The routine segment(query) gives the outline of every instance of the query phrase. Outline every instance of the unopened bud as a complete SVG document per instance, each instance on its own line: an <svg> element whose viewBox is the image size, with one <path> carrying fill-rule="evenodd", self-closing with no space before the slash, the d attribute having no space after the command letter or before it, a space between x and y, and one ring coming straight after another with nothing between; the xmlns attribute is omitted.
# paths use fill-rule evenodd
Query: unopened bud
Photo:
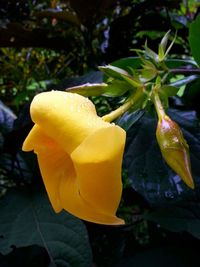
<svg viewBox="0 0 200 267"><path fill-rule="evenodd" d="M166 115L162 117L161 117L158 122L156 133L157 140L163 157L166 162L181 178L190 188L194 189L194 184L191 172L191 168L189 152L189 147L186 141L183 136L182 132L177 123L172 120L167 116Z"/></svg>

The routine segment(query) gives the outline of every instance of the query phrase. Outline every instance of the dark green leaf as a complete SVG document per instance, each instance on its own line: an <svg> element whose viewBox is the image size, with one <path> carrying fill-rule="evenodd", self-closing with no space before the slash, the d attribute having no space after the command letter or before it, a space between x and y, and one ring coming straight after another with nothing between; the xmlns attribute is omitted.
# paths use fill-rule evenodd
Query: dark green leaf
<svg viewBox="0 0 200 267"><path fill-rule="evenodd" d="M140 58L138 57L126 57L128 58L123 58L113 62L110 64L112 65L125 70L128 72L130 72L130 69L136 69L141 67L141 63L142 63Z"/></svg>
<svg viewBox="0 0 200 267"><path fill-rule="evenodd" d="M198 267L199 265L198 248L194 245L191 244L187 246L187 245L180 244L177 246L178 245L164 246L155 247L147 249L146 249L137 253L136 251L132 257L126 258L118 263L116 267L156 267L187 267L191 266L194 267Z"/></svg>
<svg viewBox="0 0 200 267"><path fill-rule="evenodd" d="M141 68L142 64L140 57L126 57L128 58L123 58L119 60L112 62L111 65L121 68L125 70L131 74L130 69L136 69ZM196 62L190 59L167 59L165 62L168 68L178 68L186 66L191 67L197 67L197 66Z"/></svg>
<svg viewBox="0 0 200 267"><path fill-rule="evenodd" d="M200 37L199 39L200 33L200 15L198 15L196 19L192 22L189 28L189 42L192 53L192 55L199 66L200 64L200 48L199 50L200 44Z"/></svg>
<svg viewBox="0 0 200 267"><path fill-rule="evenodd" d="M198 109L199 111L199 105L200 89L200 78L198 78L193 81L193 82L187 84L187 85L184 92L183 99L183 100L186 104Z"/></svg>
<svg viewBox="0 0 200 267"><path fill-rule="evenodd" d="M168 68L179 68L187 66L188 67L193 67L193 68L195 67L196 69L197 65L196 62L190 59L169 59L165 61L166 64Z"/></svg>
<svg viewBox="0 0 200 267"><path fill-rule="evenodd" d="M50 260L47 251L42 247L36 246L38 245L34 245L32 246L22 247L17 249L13 249L13 251L6 255L0 255L0 266L3 267L17 267L21 266L26 267L49 267L49 264Z"/></svg>
<svg viewBox="0 0 200 267"><path fill-rule="evenodd" d="M178 204L178 202L176 206L169 205L168 207L160 208L152 212L146 213L144 216L144 218L155 222L161 226L162 227L173 232L181 232L186 231L188 232L195 237L199 239L200 239L200 204L194 202L193 204L190 200L190 202L182 204Z"/></svg>
<svg viewBox="0 0 200 267"><path fill-rule="evenodd" d="M74 266L87 267L91 265L91 253L85 228L81 221L66 212L62 212L57 214L53 211L46 196L46 193L41 193L31 194L26 191L22 191L18 192L13 190L2 199L0 203L1 216L0 225L0 253L8 253L13 245L17 247L27 246L35 244L36 245L42 246L47 250L53 266L62 267Z"/></svg>
<svg viewBox="0 0 200 267"><path fill-rule="evenodd" d="M127 131L141 118L144 114L145 110L137 110L137 111L130 113L128 112L124 113L124 115L120 118L117 120L116 124L117 124L125 130Z"/></svg>
<svg viewBox="0 0 200 267"><path fill-rule="evenodd" d="M15 114L5 105L0 101L0 131L1 133L5 133L11 130L13 126L14 121L16 118Z"/></svg>

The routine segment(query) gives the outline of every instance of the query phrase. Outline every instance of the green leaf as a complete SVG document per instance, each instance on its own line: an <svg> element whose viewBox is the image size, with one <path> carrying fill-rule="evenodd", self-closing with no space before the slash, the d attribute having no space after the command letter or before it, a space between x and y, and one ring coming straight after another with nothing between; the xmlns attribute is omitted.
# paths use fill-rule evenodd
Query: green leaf
<svg viewBox="0 0 200 267"><path fill-rule="evenodd" d="M76 93L85 96L97 96L101 95L106 92L106 88L109 86L105 83L98 83L90 84L92 83L87 83L85 84L84 84L72 87L67 88L66 91L69 92Z"/></svg>
<svg viewBox="0 0 200 267"><path fill-rule="evenodd" d="M46 193L39 193L31 194L26 191L22 191L11 190L0 202L1 217L0 224L0 252L4 254L11 251L11 246L21 247L24 246L37 245L42 246L47 250L53 267L62 267L86 267L91 266L91 252L88 241L86 230L82 222L78 219L66 212L62 212L57 214L53 211L46 196Z"/></svg>
<svg viewBox="0 0 200 267"><path fill-rule="evenodd" d="M99 69L103 72L109 77L120 80L125 80L126 82L134 87L140 87L141 85L141 81L140 83L139 79L133 77L126 71L120 68L114 66L108 65L106 66L100 66Z"/></svg>
<svg viewBox="0 0 200 267"><path fill-rule="evenodd" d="M134 78L123 75L124 76L122 76L124 80L134 88L141 87L142 87L142 81L141 81L138 79L134 79Z"/></svg>
<svg viewBox="0 0 200 267"><path fill-rule="evenodd" d="M158 224L162 227L170 231L175 232L181 232L186 231L188 232L195 237L199 239L200 239L200 216L198 215L200 212L200 204L198 203L193 202L192 204L191 200L189 203L180 204L175 206L169 206L164 208L160 208L152 212L149 212L144 215L144 218L151 221L156 222L156 224Z"/></svg>
<svg viewBox="0 0 200 267"><path fill-rule="evenodd" d="M167 49L165 53L164 57L159 59L161 61L165 59L169 53L176 39L176 35L175 35L171 43Z"/></svg>
<svg viewBox="0 0 200 267"><path fill-rule="evenodd" d="M120 68L114 66L108 65L106 66L99 66L99 69L105 74L109 77L116 79L122 80L123 79L122 76L128 76L128 77L130 76L128 72Z"/></svg>
<svg viewBox="0 0 200 267"><path fill-rule="evenodd" d="M126 57L128 58L123 58L113 62L110 64L112 65L125 70L130 73L130 68L134 69L138 69L137 68L141 67L141 62L142 64L140 57Z"/></svg>
<svg viewBox="0 0 200 267"><path fill-rule="evenodd" d="M50 260L46 250L42 247L40 247L36 245L31 245L33 246L30 246L18 248L13 249L9 254L5 255L0 254L0 266L3 267L10 267L8 266L17 267L22 266L22 261L23 263L23 267L50 267L49 262L50 264Z"/></svg>
<svg viewBox="0 0 200 267"><path fill-rule="evenodd" d="M177 94L179 90L180 89L174 86L167 85L163 85L163 87L162 85L159 91L161 100L163 103L165 108L168 108L168 101L169 97L171 97L177 95Z"/></svg>
<svg viewBox="0 0 200 267"><path fill-rule="evenodd" d="M150 246L145 249L138 251L140 252L134 251L134 255L128 257L118 262L118 263L115 267L157 267L187 267L191 266L194 267L198 267L199 265L198 247L195 242L187 244L181 241L177 244L169 244L171 245L165 244L164 246L160 243L156 246ZM154 242L157 243L159 242Z"/></svg>
<svg viewBox="0 0 200 267"><path fill-rule="evenodd" d="M147 40L145 43L145 47L144 45L146 56L152 59L156 62L158 62L158 58L159 59L157 54L151 49L147 46Z"/></svg>
<svg viewBox="0 0 200 267"><path fill-rule="evenodd" d="M121 96L126 92L129 90L133 90L133 87L126 83L126 82L118 80L113 80L108 84L104 83L96 84L91 84L89 83L76 86L68 88L65 90L68 92L76 93L85 96L98 96L103 95L111 97Z"/></svg>
<svg viewBox="0 0 200 267"><path fill-rule="evenodd" d="M187 84L185 89L184 92L183 98L182 98L184 102L185 103L189 106L196 108L194 109L199 111L199 106L200 88L200 78L198 78L193 81L193 82Z"/></svg>
<svg viewBox="0 0 200 267"><path fill-rule="evenodd" d="M174 86L168 85L165 85L161 86L161 87L159 92L163 95L162 96L168 97L166 98L170 97L175 96L177 93L179 89L180 88L178 88Z"/></svg>
<svg viewBox="0 0 200 267"><path fill-rule="evenodd" d="M12 130L13 125L15 118L16 120L16 115L5 105L4 105L2 101L0 101L0 131L1 133L5 133L11 130Z"/></svg>
<svg viewBox="0 0 200 267"><path fill-rule="evenodd" d="M198 15L196 19L192 22L189 28L189 42L192 54L192 55L199 66L200 64L200 48L199 50L200 44L200 37L199 39L200 33L200 15Z"/></svg>
<svg viewBox="0 0 200 267"><path fill-rule="evenodd" d="M123 116L116 121L116 125L117 124L125 130L128 131L140 118L144 115L145 111L143 108L142 110L138 110L131 113L127 112L123 114Z"/></svg>
<svg viewBox="0 0 200 267"><path fill-rule="evenodd" d="M170 29L164 36L161 41L159 45L158 54L159 59L160 61L164 60L166 55L165 56L165 52L167 47L168 39L169 41Z"/></svg>
<svg viewBox="0 0 200 267"><path fill-rule="evenodd" d="M169 37L171 30L169 30L164 36L161 41L160 45L162 48L164 55L167 47L167 45L169 38Z"/></svg>
<svg viewBox="0 0 200 267"><path fill-rule="evenodd" d="M113 80L110 84L109 83L104 93L105 96L114 97L121 96L127 92L128 91L129 91L133 92L134 88L130 85L128 84L124 81L117 80Z"/></svg>
<svg viewBox="0 0 200 267"><path fill-rule="evenodd" d="M176 68L187 67L196 68L197 66L196 62L194 60L188 59L168 59L165 61L165 65L166 64L168 68Z"/></svg>

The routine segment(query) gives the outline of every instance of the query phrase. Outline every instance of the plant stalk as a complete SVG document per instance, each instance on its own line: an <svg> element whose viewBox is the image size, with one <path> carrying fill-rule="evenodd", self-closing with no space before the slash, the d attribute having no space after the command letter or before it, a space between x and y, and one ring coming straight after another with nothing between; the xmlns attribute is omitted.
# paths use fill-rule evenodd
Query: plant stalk
<svg viewBox="0 0 200 267"><path fill-rule="evenodd" d="M118 108L115 110L111 112L110 113L103 116L102 119L107 122L111 122L113 121L122 115L132 107L141 96L141 92L143 95L143 92L139 89L141 88L138 88L138 92L137 92L130 96L126 102Z"/></svg>

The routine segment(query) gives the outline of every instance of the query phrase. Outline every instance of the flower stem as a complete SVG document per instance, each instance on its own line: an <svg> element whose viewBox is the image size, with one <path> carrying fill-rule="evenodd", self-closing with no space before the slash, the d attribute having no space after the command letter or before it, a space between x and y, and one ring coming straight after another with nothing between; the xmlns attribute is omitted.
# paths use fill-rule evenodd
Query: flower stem
<svg viewBox="0 0 200 267"><path fill-rule="evenodd" d="M141 96L141 92L143 93L138 87L138 92L137 92L130 96L126 102L118 108L115 110L111 112L110 113L103 116L102 119L107 122L111 122L113 121L122 115L132 107L140 97Z"/></svg>
<svg viewBox="0 0 200 267"><path fill-rule="evenodd" d="M166 114L162 104L160 100L159 96L157 92L153 92L152 97L153 102L159 119L160 121L164 116L165 118Z"/></svg>
<svg viewBox="0 0 200 267"><path fill-rule="evenodd" d="M169 69L169 72L172 73L177 74L175 73L180 74L189 74L187 75L194 74L200 74L200 68L187 68L189 69L185 68L175 68L173 69Z"/></svg>

